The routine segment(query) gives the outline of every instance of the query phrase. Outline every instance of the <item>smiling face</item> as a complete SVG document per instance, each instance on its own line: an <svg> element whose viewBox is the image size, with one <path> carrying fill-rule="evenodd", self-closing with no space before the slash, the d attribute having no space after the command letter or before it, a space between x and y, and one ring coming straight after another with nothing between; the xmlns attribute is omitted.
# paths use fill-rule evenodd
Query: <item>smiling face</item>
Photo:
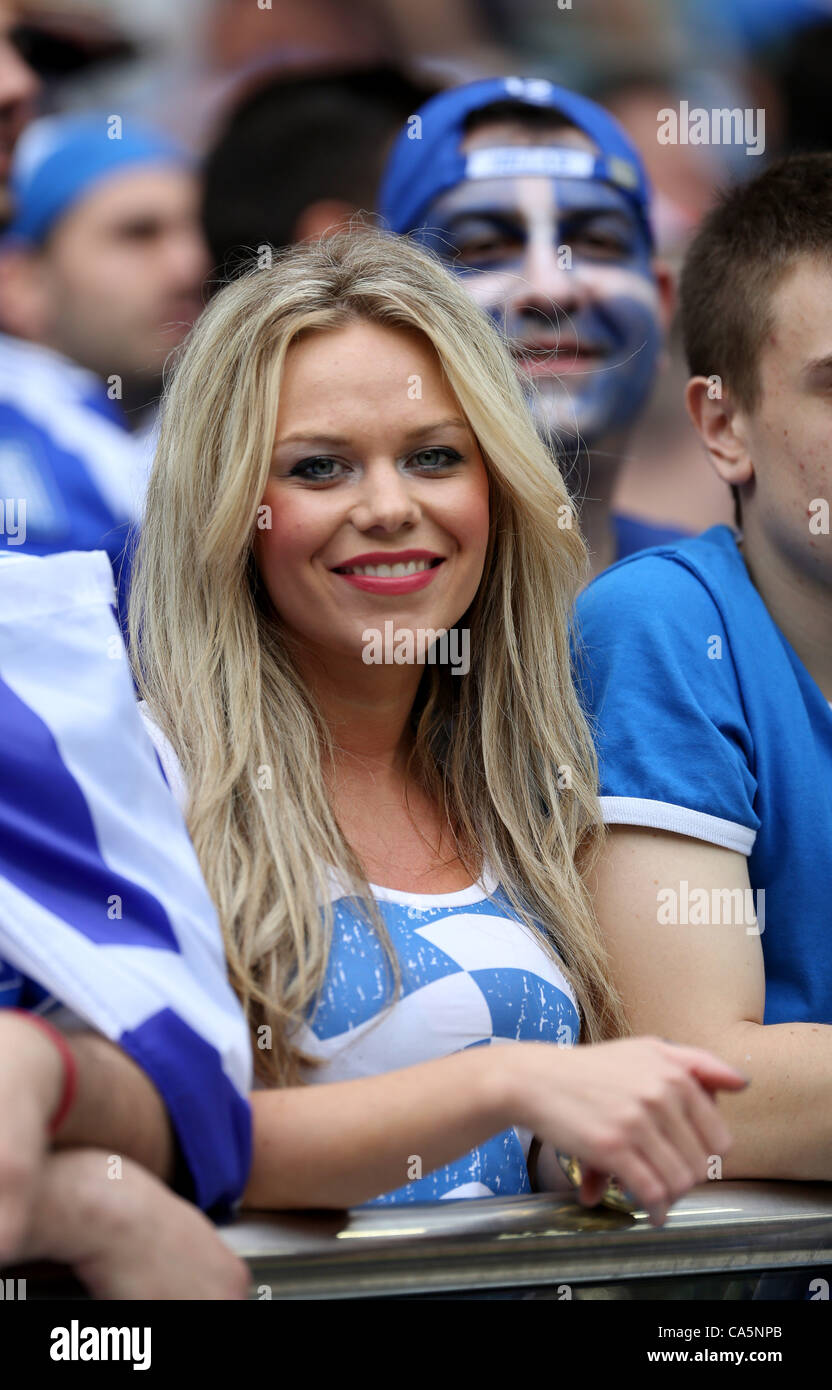
<svg viewBox="0 0 832 1390"><path fill-rule="evenodd" d="M289 631L331 671L331 657L362 665L363 634L392 620L396 629L442 629L457 623L473 601L481 579L489 536L489 480L479 447L448 384L432 345L419 333L361 320L336 329L308 331L289 347L281 380L277 430L271 473L262 501L271 511L271 528L257 531L253 547L260 574L274 606Z"/></svg>
<svg viewBox="0 0 832 1390"><path fill-rule="evenodd" d="M425 216L432 230L422 238L461 272L472 296L511 337L520 376L535 383L534 406L537 424L544 436L556 434L571 446L579 435L590 446L633 422L643 407L655 373L662 340L660 300L646 235L627 197L611 185L593 179L522 176L465 181L436 199ZM572 126L537 132L509 118L475 130L462 142L462 152L515 145L567 146L597 152L597 146Z"/></svg>

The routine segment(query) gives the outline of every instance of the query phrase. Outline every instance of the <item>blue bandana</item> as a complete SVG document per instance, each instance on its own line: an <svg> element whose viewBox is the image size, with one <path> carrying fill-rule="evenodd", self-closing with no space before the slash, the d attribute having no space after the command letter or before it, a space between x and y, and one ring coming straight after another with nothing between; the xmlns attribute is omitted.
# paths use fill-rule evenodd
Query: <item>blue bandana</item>
<svg viewBox="0 0 832 1390"><path fill-rule="evenodd" d="M23 134L15 152L10 181L10 188L15 210L13 219L5 234L4 241L36 245L43 242L54 224L96 184L131 167L144 164L188 166L190 162L186 153L170 138L125 118L122 124L119 118L97 113L47 117L33 123Z"/></svg>

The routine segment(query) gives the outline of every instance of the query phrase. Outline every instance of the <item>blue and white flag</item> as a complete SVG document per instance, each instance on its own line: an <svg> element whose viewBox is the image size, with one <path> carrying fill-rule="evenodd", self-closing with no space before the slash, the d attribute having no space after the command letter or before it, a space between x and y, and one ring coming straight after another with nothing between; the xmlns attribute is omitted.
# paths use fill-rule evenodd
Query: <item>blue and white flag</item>
<svg viewBox="0 0 832 1390"><path fill-rule="evenodd" d="M163 1099L193 1180L195 1201L206 1210L225 1210L241 1196L251 1162L251 1122L247 1095L252 1079L251 1046L243 1013L228 982L220 928L180 811L164 781L138 711L126 654L112 607L115 596L111 567L105 552L67 552L39 558L0 550L0 1005L34 1006L45 1014L60 1008L119 1044L150 1076Z"/></svg>

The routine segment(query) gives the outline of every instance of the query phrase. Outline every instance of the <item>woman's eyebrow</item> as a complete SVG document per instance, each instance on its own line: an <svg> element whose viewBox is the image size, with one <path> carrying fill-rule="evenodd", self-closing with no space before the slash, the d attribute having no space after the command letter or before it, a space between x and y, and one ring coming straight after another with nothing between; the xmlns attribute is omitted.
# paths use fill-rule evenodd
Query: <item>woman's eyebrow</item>
<svg viewBox="0 0 832 1390"><path fill-rule="evenodd" d="M561 212L561 220L577 227L581 227L585 224L601 220L619 224L622 230L632 232L638 229L635 219L624 209L596 205L588 206L562 207Z"/></svg>
<svg viewBox="0 0 832 1390"><path fill-rule="evenodd" d="M314 433L302 431L279 437L275 443L275 451L286 444L301 443L315 447L347 447L353 442L346 436ZM449 417L439 421L416 426L405 433L402 438L407 441L443 429L452 428L470 430L467 423L462 417Z"/></svg>
<svg viewBox="0 0 832 1390"><path fill-rule="evenodd" d="M403 434L404 440L411 440L443 429L454 428L469 431L469 424L461 417L449 417L439 421L417 426Z"/></svg>
<svg viewBox="0 0 832 1390"><path fill-rule="evenodd" d="M350 443L347 436L319 434L305 431L298 431L278 438L275 442L275 449L290 443L301 443L318 446L329 447L345 446Z"/></svg>

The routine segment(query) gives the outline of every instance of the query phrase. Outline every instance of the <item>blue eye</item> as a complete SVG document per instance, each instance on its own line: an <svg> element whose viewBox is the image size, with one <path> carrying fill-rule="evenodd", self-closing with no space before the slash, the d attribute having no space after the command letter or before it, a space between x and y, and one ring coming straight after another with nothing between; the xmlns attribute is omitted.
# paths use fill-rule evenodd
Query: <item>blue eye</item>
<svg viewBox="0 0 832 1390"><path fill-rule="evenodd" d="M337 476L336 472L330 471L329 466L341 467L339 461L328 456L320 456L301 460L291 468L289 476L300 477L310 481L328 481Z"/></svg>
<svg viewBox="0 0 832 1390"><path fill-rule="evenodd" d="M412 460L419 466L429 471L436 471L453 463L461 461L462 456L454 449L443 447L421 449L411 456Z"/></svg>

